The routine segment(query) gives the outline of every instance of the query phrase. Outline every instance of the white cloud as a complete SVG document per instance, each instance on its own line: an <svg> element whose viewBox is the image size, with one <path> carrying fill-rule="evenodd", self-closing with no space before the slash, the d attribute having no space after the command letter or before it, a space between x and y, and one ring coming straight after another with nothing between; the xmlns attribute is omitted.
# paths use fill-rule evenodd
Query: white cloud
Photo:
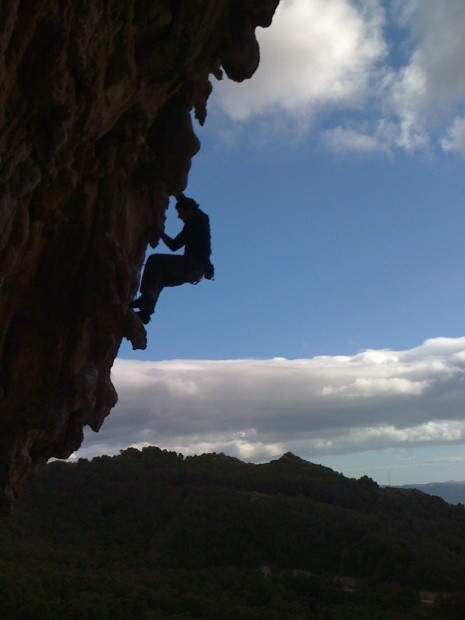
<svg viewBox="0 0 465 620"><path fill-rule="evenodd" d="M465 3L461 0L393 0L386 12L380 0L281 0L271 28L258 31L262 62L253 79L238 85L226 80L215 86L213 100L234 122L266 118L266 136L285 133L300 138L323 119L327 122L337 114L336 126L322 132L323 142L333 152L392 153L395 148L411 153L429 151L437 144L448 151L465 155L464 119L465 97ZM353 116L354 110L360 120L359 128Z"/></svg>
<svg viewBox="0 0 465 620"><path fill-rule="evenodd" d="M415 42L409 61L399 74L392 88L392 104L399 118L402 130L400 144L408 150L413 150L428 145L428 131L440 122L442 115L450 115L456 105L463 105L465 98L465 67L463 61L465 54L465 41L463 35L465 28L465 5L462 0L421 0L407 0L404 4L403 25L410 29Z"/></svg>
<svg viewBox="0 0 465 620"><path fill-rule="evenodd" d="M322 131L320 135L323 141L329 150L338 153L354 153L371 154L375 153L390 154L395 141L394 139L396 130L393 124L382 121L374 131L366 127L356 128L347 128L339 126L332 129Z"/></svg>
<svg viewBox="0 0 465 620"><path fill-rule="evenodd" d="M238 85L227 80L216 85L214 100L232 119L243 121L254 115L281 110L293 115L308 117L328 104L358 107L367 92L370 79L377 62L385 55L386 49L382 35L384 13L378 0L366 0L360 3L349 0L281 0L271 28L257 31L261 52L260 66L252 80Z"/></svg>
<svg viewBox="0 0 465 620"><path fill-rule="evenodd" d="M156 445L187 454L216 451L255 461L266 460L289 450L311 460L315 455L351 453L397 447L465 442L465 338L436 338L427 341L420 346L406 351L368 350L353 356L326 356L297 360L276 359L264 360L188 361L148 362L116 359L113 375L120 401L98 435L88 433L81 455L113 453L128 446Z"/></svg>
<svg viewBox="0 0 465 620"><path fill-rule="evenodd" d="M450 128L448 129L446 137L442 139L441 144L444 151L449 152L456 152L465 155L465 117L456 117Z"/></svg>
<svg viewBox="0 0 465 620"><path fill-rule="evenodd" d="M397 394L421 394L428 386L428 381L412 381L408 379L397 377L389 377L377 378L359 377L347 385L325 386L322 391L322 396L328 396L333 394L337 394L342 398L356 398L377 396L380 397L384 394L391 396Z"/></svg>

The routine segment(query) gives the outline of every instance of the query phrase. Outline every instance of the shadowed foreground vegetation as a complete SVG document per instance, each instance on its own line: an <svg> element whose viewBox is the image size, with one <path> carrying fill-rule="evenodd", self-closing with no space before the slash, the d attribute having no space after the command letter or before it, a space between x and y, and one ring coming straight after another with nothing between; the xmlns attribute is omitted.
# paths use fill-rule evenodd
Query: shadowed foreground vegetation
<svg viewBox="0 0 465 620"><path fill-rule="evenodd" d="M290 619L398 619L419 618L462 619L465 606L465 509L413 490L380 488L369 477L353 480L289 454L268 464L254 465L213 453L191 458L153 448L124 450L119 456L50 464L39 478L32 482L17 504L14 516L0 521L0 618L43 619L129 618ZM443 594L433 604L420 603L422 589Z"/></svg>

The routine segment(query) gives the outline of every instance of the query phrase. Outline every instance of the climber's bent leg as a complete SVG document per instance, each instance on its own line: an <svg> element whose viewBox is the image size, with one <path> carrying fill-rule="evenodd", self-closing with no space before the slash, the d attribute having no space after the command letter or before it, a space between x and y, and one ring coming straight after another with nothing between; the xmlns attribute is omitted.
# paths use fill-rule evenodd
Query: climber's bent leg
<svg viewBox="0 0 465 620"><path fill-rule="evenodd" d="M138 299L131 303L130 308L140 308L139 317L145 325L150 321L150 317L153 312L159 296L164 286L176 286L186 283L184 272L184 257L176 255L154 254L148 258L145 266L140 287L141 295Z"/></svg>

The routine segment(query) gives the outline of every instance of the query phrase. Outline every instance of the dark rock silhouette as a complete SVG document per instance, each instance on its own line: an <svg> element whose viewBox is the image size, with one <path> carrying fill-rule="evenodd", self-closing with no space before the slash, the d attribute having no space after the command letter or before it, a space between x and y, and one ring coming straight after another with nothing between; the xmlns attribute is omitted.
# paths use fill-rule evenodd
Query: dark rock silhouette
<svg viewBox="0 0 465 620"><path fill-rule="evenodd" d="M4 505L9 506L31 473L51 457L66 458L81 445L83 425L98 431L117 399L109 374L123 336L129 338L136 349L146 347L145 329L127 308L136 291L147 242L145 232L150 225L162 224L168 200L185 189L191 160L201 146L192 128L191 110L202 125L206 119L206 102L211 91L210 74L221 77L222 67L230 78L239 81L251 77L260 59L254 31L257 26L269 26L279 0L207 0L200 2L161 0L111 0L103 4L94 0L66 3L54 0L11 0L0 8L0 420L0 486Z"/></svg>

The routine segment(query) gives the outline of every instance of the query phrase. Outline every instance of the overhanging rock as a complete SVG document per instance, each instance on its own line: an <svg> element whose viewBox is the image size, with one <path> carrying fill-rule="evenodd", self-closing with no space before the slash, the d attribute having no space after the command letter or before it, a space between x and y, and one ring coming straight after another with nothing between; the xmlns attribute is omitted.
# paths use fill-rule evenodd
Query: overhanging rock
<svg viewBox="0 0 465 620"><path fill-rule="evenodd" d="M137 348L145 347L145 329L127 306L136 291L147 244L145 234L150 225L163 222L168 199L185 188L191 160L200 146L192 128L191 113L202 123L206 120L206 102L211 91L210 74L220 77L223 69L232 80L240 81L251 77L260 61L254 28L269 26L279 0L36 0L9 0L0 7L0 420L0 485L4 506L9 507L29 476L51 457L66 458L81 445L85 424L97 432L118 399L109 375L122 338L127 336Z"/></svg>

